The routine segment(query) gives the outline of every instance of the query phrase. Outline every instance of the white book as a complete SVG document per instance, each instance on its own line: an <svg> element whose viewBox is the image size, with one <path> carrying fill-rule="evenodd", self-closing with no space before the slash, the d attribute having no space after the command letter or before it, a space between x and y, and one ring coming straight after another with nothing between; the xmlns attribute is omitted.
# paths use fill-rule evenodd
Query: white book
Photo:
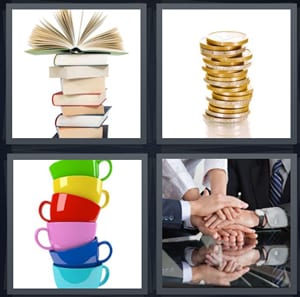
<svg viewBox="0 0 300 297"><path fill-rule="evenodd" d="M106 105L105 110L105 114L101 115L96 114L90 115L83 115L65 116L62 114L58 115L55 122L56 127L86 127L95 128L100 127L107 118L108 116L108 112L111 107Z"/></svg>
<svg viewBox="0 0 300 297"><path fill-rule="evenodd" d="M79 65L81 66L53 66L49 67L49 77L52 78L57 78L74 79L78 78L95 77L107 77L108 75L108 65L92 66L83 66Z"/></svg>
<svg viewBox="0 0 300 297"><path fill-rule="evenodd" d="M58 92L52 95L52 102L54 106L97 106L101 104L105 101L106 97L106 91L102 92L104 93L89 93L81 94L69 95L65 95L61 92Z"/></svg>
<svg viewBox="0 0 300 297"><path fill-rule="evenodd" d="M54 60L54 65L58 66L79 65L107 65L108 63L108 58L109 54L87 54L89 53L81 54L78 53L74 54L59 54L55 55Z"/></svg>

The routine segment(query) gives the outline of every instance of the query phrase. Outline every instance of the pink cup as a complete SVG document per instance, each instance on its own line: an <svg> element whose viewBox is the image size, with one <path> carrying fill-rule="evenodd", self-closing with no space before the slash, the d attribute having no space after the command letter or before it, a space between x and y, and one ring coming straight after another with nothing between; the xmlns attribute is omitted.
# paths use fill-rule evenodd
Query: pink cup
<svg viewBox="0 0 300 297"><path fill-rule="evenodd" d="M96 222L47 222L47 228L40 228L36 230L35 235L35 240L38 245L42 248L48 250L63 250L80 246L85 244L93 240L95 236L96 232ZM46 231L48 234L48 238L51 246L45 246L41 244L38 237L41 231Z"/></svg>

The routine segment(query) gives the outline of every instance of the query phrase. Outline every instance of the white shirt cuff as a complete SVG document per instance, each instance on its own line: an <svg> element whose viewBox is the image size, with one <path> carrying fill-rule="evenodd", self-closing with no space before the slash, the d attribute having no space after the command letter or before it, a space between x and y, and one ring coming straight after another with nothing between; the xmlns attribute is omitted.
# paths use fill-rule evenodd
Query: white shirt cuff
<svg viewBox="0 0 300 297"><path fill-rule="evenodd" d="M187 264L186 262L182 262L183 279L183 283L188 283L192 281L192 267Z"/></svg>
<svg viewBox="0 0 300 297"><path fill-rule="evenodd" d="M191 210L190 203L187 201L180 200L182 211L182 220L184 223L184 227L189 228L193 228L193 227L190 220L191 214Z"/></svg>
<svg viewBox="0 0 300 297"><path fill-rule="evenodd" d="M264 228L268 229L269 228L280 228L287 227L288 225L288 220L287 215L283 209L279 207L273 207L269 208L264 208L262 209L265 213L266 214L267 222Z"/></svg>
<svg viewBox="0 0 300 297"><path fill-rule="evenodd" d="M185 248L184 252L184 256L186 261L189 265L193 267L194 266L195 266L192 261L192 254L195 248L193 247L188 247L186 248Z"/></svg>

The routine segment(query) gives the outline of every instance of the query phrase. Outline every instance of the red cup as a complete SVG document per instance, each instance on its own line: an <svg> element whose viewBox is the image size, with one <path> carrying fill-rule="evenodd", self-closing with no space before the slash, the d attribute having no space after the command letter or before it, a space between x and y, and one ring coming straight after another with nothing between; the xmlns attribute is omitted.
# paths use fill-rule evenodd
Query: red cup
<svg viewBox="0 0 300 297"><path fill-rule="evenodd" d="M88 199L78 196L70 194L64 193L53 193L51 201L44 201L40 203L39 210L39 214L42 219L47 222L94 222L96 221L100 211L100 206ZM43 214L43 209L46 204L50 204L50 219L47 219Z"/></svg>

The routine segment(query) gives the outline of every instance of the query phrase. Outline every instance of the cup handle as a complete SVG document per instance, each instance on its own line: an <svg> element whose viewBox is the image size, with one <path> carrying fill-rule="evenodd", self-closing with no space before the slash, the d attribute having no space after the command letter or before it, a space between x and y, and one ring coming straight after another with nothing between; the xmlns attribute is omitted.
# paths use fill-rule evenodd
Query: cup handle
<svg viewBox="0 0 300 297"><path fill-rule="evenodd" d="M47 222L50 222L50 220L46 219L43 214L42 210L45 204L49 204L51 207L51 202L47 201L43 201L43 203L42 201L39 207L39 214L42 219Z"/></svg>
<svg viewBox="0 0 300 297"><path fill-rule="evenodd" d="M52 247L51 246L49 247L42 245L39 241L38 234L39 236L40 231L44 231L43 230L47 232L48 234L48 229L43 227L42 228L38 228L35 232L35 240L38 245L42 248L48 250L50 250Z"/></svg>
<svg viewBox="0 0 300 297"><path fill-rule="evenodd" d="M104 194L105 196L105 201L102 206L101 204L100 206L102 209L106 207L109 202L110 198L109 192L105 190L102 190L101 195Z"/></svg>
<svg viewBox="0 0 300 297"><path fill-rule="evenodd" d="M100 178L99 176L99 178L103 181L105 180L111 175L112 171L112 164L111 160L97 160L95 161L99 164L97 165L100 166L100 163L103 162L107 162L109 167L108 172L105 176Z"/></svg>
<svg viewBox="0 0 300 297"><path fill-rule="evenodd" d="M108 246L109 250L109 252L106 258L99 260L97 261L102 264L103 263L105 262L111 257L112 253L112 248L111 244L107 241L102 241L98 243L98 249L100 249L100 246L105 244L106 245Z"/></svg>
<svg viewBox="0 0 300 297"><path fill-rule="evenodd" d="M105 275L103 279L101 280L100 281L100 282L98 286L101 286L106 283L109 277L110 273L108 267L104 265L101 265L102 269L106 270L105 271ZM102 273L101 274L102 276Z"/></svg>

